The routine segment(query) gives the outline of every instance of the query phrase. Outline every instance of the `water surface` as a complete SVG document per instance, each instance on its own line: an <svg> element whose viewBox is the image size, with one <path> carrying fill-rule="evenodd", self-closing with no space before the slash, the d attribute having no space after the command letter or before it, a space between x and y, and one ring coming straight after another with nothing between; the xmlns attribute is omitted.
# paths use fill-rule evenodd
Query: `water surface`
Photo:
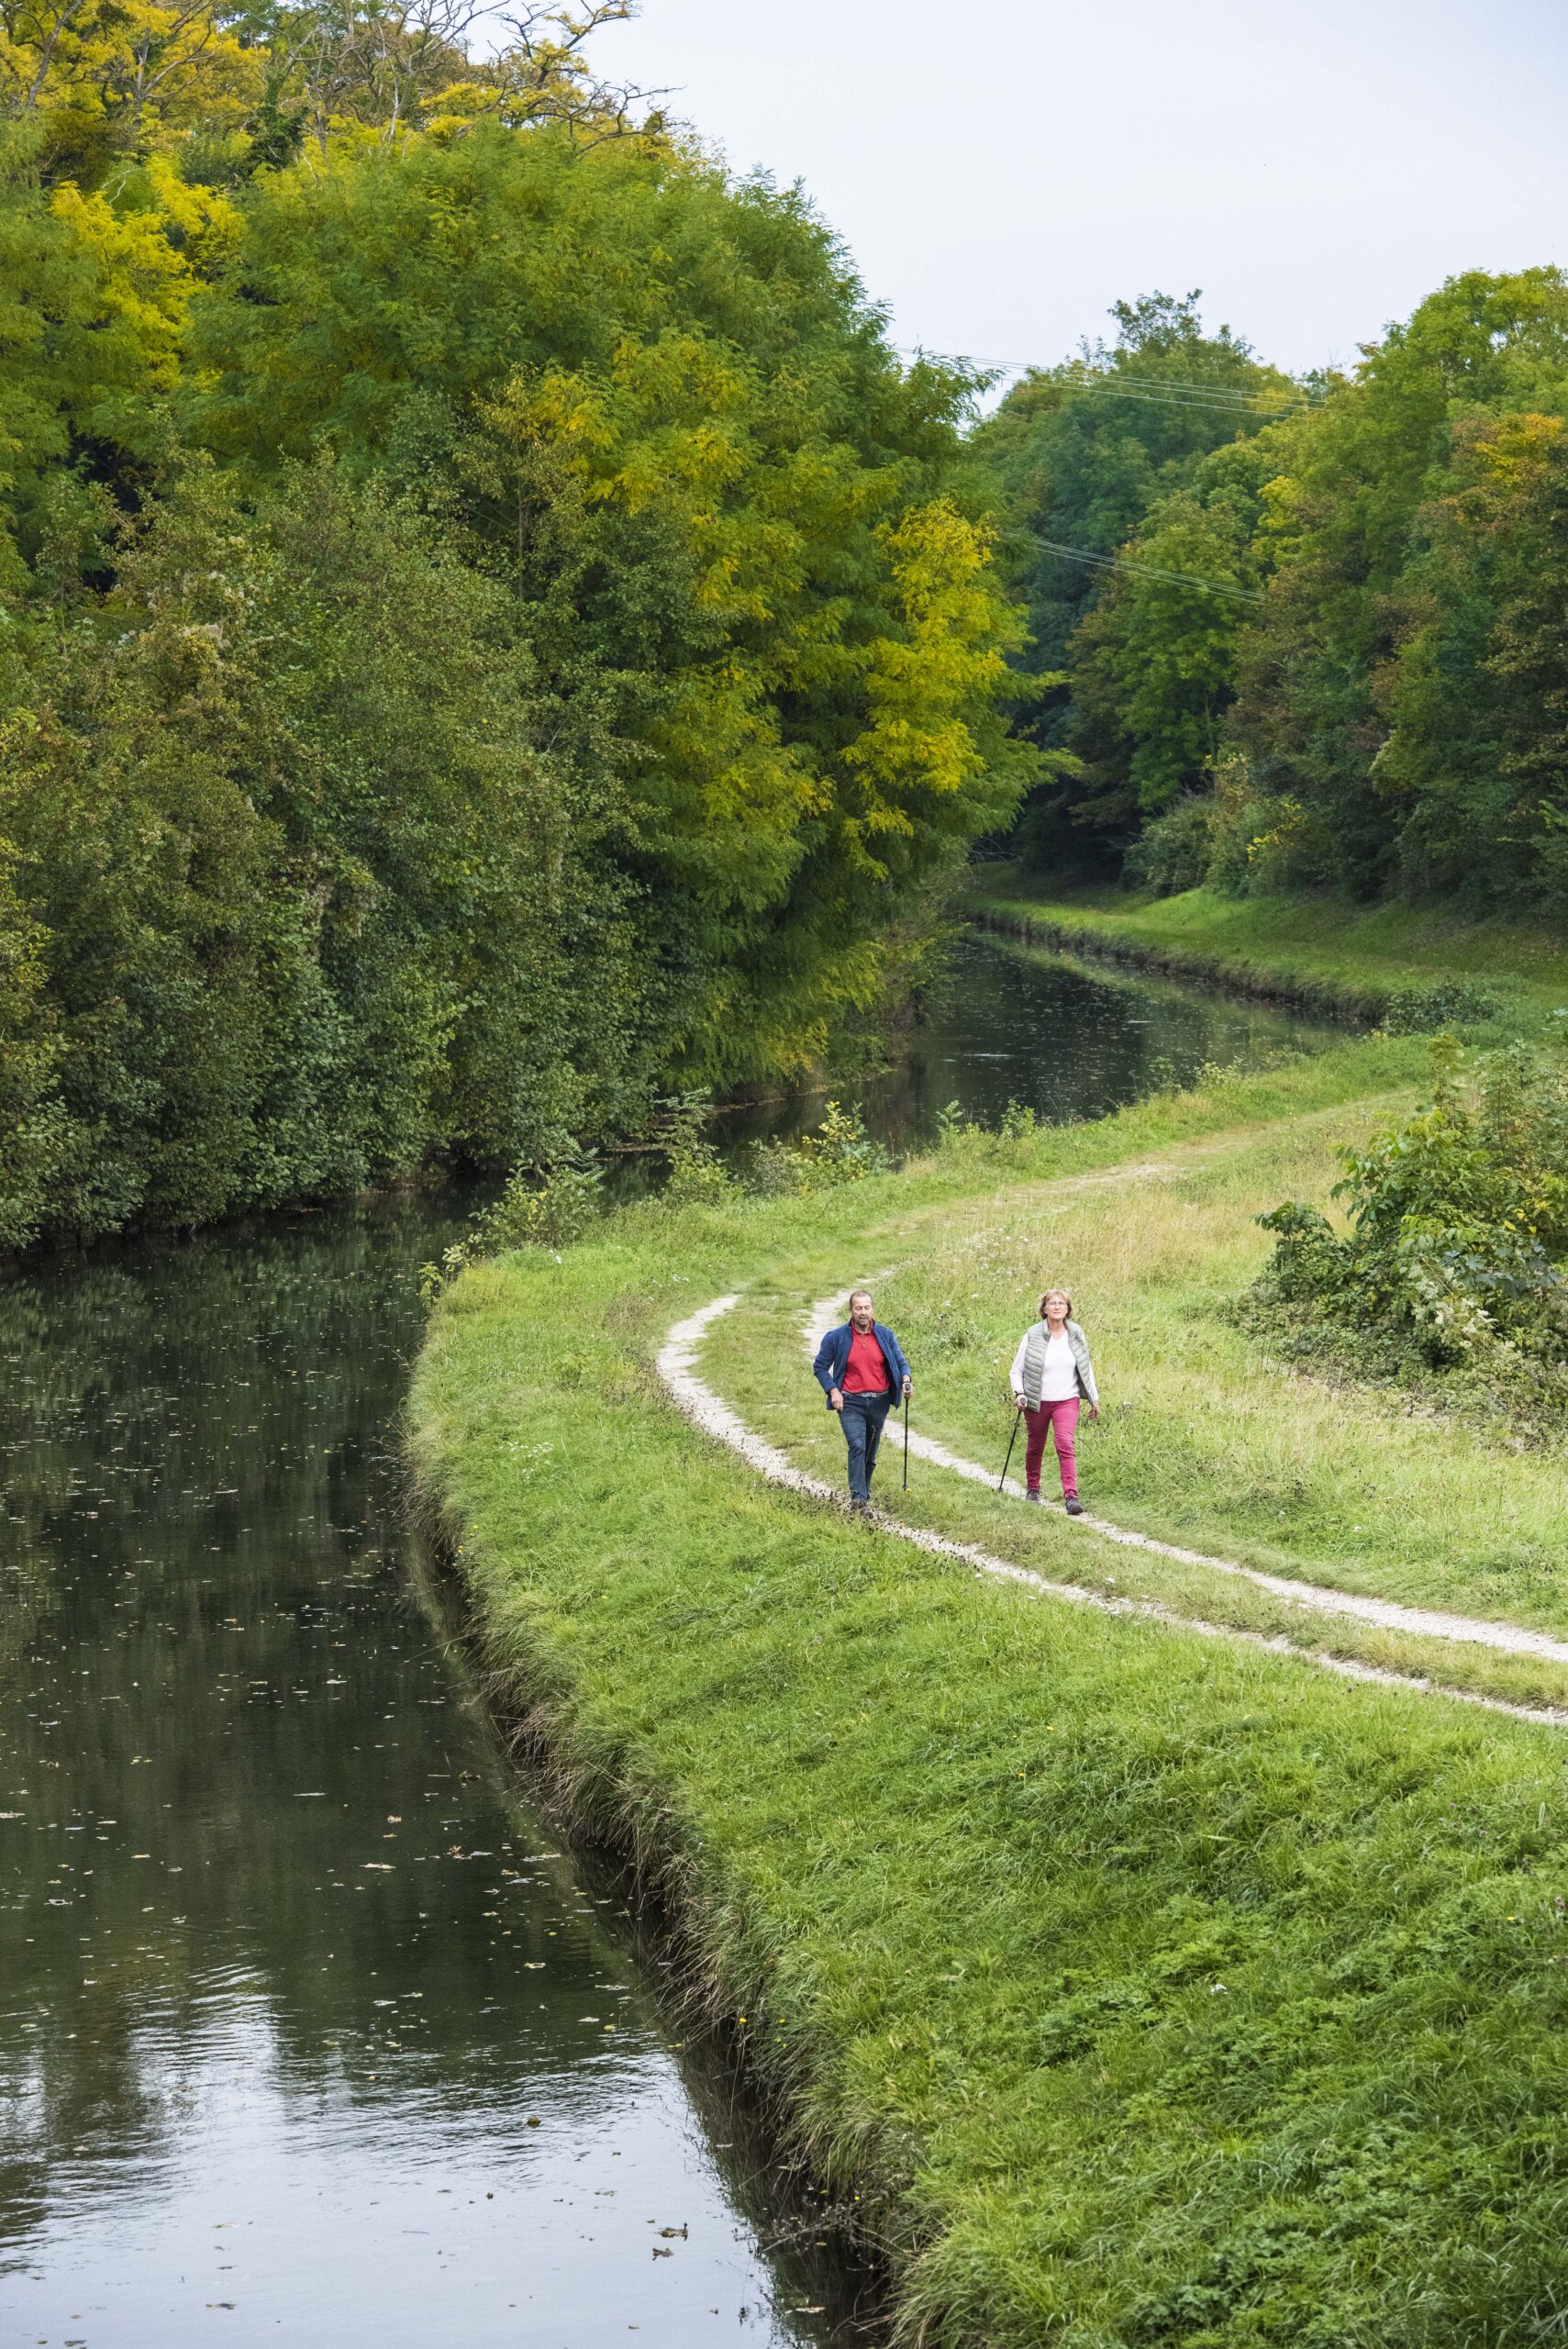
<svg viewBox="0 0 1568 2349"><path fill-rule="evenodd" d="M933 974L917 1017L887 1073L867 1080L848 1079L830 1090L862 1105L869 1130L897 1151L934 1140L941 1110L955 1102L964 1116L993 1126L1014 1101L1051 1123L1102 1117L1166 1084L1188 1084L1207 1063L1255 1067L1273 1054L1317 1047L1337 1030L1298 1013L1173 983L1147 981L970 931L955 939ZM790 1136L821 1117L820 1096L730 1113L721 1122L731 1141Z"/></svg>
<svg viewBox="0 0 1568 2349"><path fill-rule="evenodd" d="M769 2207L756 2144L661 2016L615 1889L584 1880L526 1799L414 1575L391 1453L393 1421L419 1327L415 1270L451 1232L451 1211L413 1205L307 1218L100 1257L0 1287L5 1567L0 1596L0 2341L128 2349L290 2342L584 2349L829 2341L857 2288L806 2223L801 2256L770 2260L759 2242L787 2221Z"/></svg>

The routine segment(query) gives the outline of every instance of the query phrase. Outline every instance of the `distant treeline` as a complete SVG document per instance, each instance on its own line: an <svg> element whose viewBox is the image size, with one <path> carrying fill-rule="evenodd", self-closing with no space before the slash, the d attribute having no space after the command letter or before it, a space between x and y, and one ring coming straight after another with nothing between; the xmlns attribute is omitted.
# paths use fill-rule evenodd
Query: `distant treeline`
<svg viewBox="0 0 1568 2349"><path fill-rule="evenodd" d="M1568 279L1545 268L1453 278L1366 352L1355 373L1288 380L1228 331L1205 335L1192 296L1118 306L1118 340L1021 381L977 438L1006 516L1011 575L1029 606L1038 696L1029 724L1051 766L1019 819L1018 850L1042 869L1127 875L1165 891L1205 882L1235 892L1329 887L1359 896L1452 894L1467 908L1568 916Z"/></svg>
<svg viewBox="0 0 1568 2349"><path fill-rule="evenodd" d="M929 927L934 885L1012 815L1035 754L1006 724L1021 626L996 574L962 439L971 385L960 371L901 363L835 241L796 196L736 181L584 62L584 34L624 6L522 12L505 54L476 62L450 6L217 9L180 0L39 0L0 9L0 1248L147 1221L172 1224L395 1180L440 1159L538 1163L641 1122L661 1088L772 1077L807 1066L895 983Z"/></svg>

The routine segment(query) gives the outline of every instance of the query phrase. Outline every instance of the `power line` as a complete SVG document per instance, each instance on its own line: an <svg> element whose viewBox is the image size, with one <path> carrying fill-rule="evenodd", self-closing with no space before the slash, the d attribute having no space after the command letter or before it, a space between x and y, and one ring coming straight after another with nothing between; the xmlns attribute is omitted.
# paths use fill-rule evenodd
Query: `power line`
<svg viewBox="0 0 1568 2349"><path fill-rule="evenodd" d="M1265 422L1283 421L1307 412L1307 403L1297 406L1262 406L1228 401L1163 395L1128 389L1110 384L1074 383L1063 387L1088 396L1115 397L1147 404L1165 405L1195 412L1207 411L1241 418L1251 416Z"/></svg>
<svg viewBox="0 0 1568 2349"><path fill-rule="evenodd" d="M1099 376L1082 374L1051 378L1039 362L984 362L985 368L999 373L1036 373L1059 384L1063 390L1093 395L1141 399L1149 403L1212 409L1223 413L1281 420L1323 405L1321 396L1304 392L1293 395L1262 387L1251 393L1244 387L1202 383L1186 384L1171 378L1145 376L1118 370ZM921 356L919 351L905 346L904 356Z"/></svg>
<svg viewBox="0 0 1568 2349"><path fill-rule="evenodd" d="M1178 584L1223 597L1257 604L1264 600L1259 593L1238 585L1141 562L1130 558L1071 547L1029 531L1018 529L1002 533L1006 538L1028 539L1031 543L1063 559L1092 567L1123 570L1171 584Z"/></svg>
<svg viewBox="0 0 1568 2349"><path fill-rule="evenodd" d="M1305 395L1291 395L1260 387L1256 392L1217 386L1185 385L1176 383L1160 384L1158 380L1109 375L1101 377L1076 377L1064 380L1063 388L1075 391L1096 392L1128 396L1166 398L1182 404L1229 407L1251 413L1262 408L1292 413L1320 404Z"/></svg>
<svg viewBox="0 0 1568 2349"><path fill-rule="evenodd" d="M1243 384L1231 384L1198 379L1195 381L1160 376L1151 377L1129 371L1110 368L1091 379L1109 384L1124 384L1161 391L1245 399L1259 397L1313 405L1320 404L1322 395L1295 388L1279 390L1259 385L1254 391ZM1074 368L1086 368L1087 362L1073 362ZM1082 376L1073 376L1073 382L1084 380Z"/></svg>

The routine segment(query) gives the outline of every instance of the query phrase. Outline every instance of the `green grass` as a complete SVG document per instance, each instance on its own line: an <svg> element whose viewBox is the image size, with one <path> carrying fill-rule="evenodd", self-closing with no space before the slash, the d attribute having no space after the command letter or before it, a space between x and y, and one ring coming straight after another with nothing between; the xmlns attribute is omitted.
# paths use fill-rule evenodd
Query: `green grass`
<svg viewBox="0 0 1568 2349"><path fill-rule="evenodd" d="M711 1358L810 1442L824 1429L788 1315L803 1284L840 1285L898 1260L899 1308L922 1337L921 1415L968 1445L995 1431L984 1389L1039 1260L1083 1244L1107 1391L1129 1401L1125 1455L1092 1454L1094 1478L1151 1474L1159 1390L1190 1298L1218 1296L1212 1233L1243 1227L1246 1162L1280 1171L1377 1098L1408 1099L1424 1057L1418 1045L1362 1041L1270 1074L1013 1144L965 1144L906 1173L805 1202L630 1210L589 1246L508 1259L467 1274L439 1309L410 1404L417 1477L460 1549L503 1687L548 1738L584 1820L638 1853L681 1911L698 1977L828 2182L854 2196L893 2263L903 2337L935 2344L1426 2349L1548 2342L1568 2326L1563 2210L1568 1832L1562 1736L1439 1698L1346 1686L1306 1662L1025 1596L764 1486L663 1404L651 1365L667 1324L722 1290L757 1286L749 1324L717 1325ZM1275 1382L1288 1417L1300 1382L1227 1356L1233 1332L1205 1321L1214 1375ZM921 1508L986 1510L988 1496L940 1497L922 1470ZM1170 1184L1117 1176L1166 1153L1184 1160ZM1118 1175L1059 1216L1067 1180Z"/></svg>
<svg viewBox="0 0 1568 2349"><path fill-rule="evenodd" d="M1412 1409L1402 1394L1285 1368L1237 1319L1233 1300L1264 1265L1273 1244L1254 1219L1286 1196L1326 1197L1342 1143L1367 1131L1370 1107L1358 1103L1160 1154L1156 1172L1003 1187L867 1229L861 1250L880 1306L920 1368L918 1426L967 1458L1000 1464L1012 1419L1006 1379L1015 1347L1046 1286L1068 1286L1092 1339L1106 1407L1099 1427L1081 1430L1082 1489L1094 1509L1140 1532L1312 1582L1568 1633L1568 1520L1560 1448L1523 1445L1500 1416ZM778 1442L833 1448L812 1390L761 1374L756 1366L795 1346L795 1316L833 1286L843 1259L833 1241L777 1260L766 1288L715 1333L710 1351L721 1389ZM1173 1570L1106 1553L1097 1567L1163 1597ZM984 1495L962 1488L956 1530L977 1539ZM1236 1586L1210 1577L1198 1612L1234 1605ZM1051 1522L1029 1520L1032 1539L1050 1541Z"/></svg>
<svg viewBox="0 0 1568 2349"><path fill-rule="evenodd" d="M1498 921L1465 922L1452 912L1399 905L1358 906L1328 898L1229 898L1204 888L1164 898L1144 898L1113 887L1061 892L1007 866L977 867L964 903L971 913L1047 944L1110 956L1173 975L1213 981L1240 990L1375 1019L1394 992L1456 978L1483 986L1496 996L1504 1013L1533 1024L1568 1004L1568 945L1541 927Z"/></svg>

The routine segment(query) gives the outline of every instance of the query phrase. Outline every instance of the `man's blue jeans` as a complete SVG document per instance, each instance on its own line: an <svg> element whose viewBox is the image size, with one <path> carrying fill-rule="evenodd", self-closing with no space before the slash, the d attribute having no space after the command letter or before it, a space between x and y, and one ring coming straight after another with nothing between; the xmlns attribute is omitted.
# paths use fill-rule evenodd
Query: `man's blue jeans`
<svg viewBox="0 0 1568 2349"><path fill-rule="evenodd" d="M892 1394L844 1394L840 1418L848 1452L848 1475L851 1497L855 1502L867 1502L883 1431L892 1402Z"/></svg>

